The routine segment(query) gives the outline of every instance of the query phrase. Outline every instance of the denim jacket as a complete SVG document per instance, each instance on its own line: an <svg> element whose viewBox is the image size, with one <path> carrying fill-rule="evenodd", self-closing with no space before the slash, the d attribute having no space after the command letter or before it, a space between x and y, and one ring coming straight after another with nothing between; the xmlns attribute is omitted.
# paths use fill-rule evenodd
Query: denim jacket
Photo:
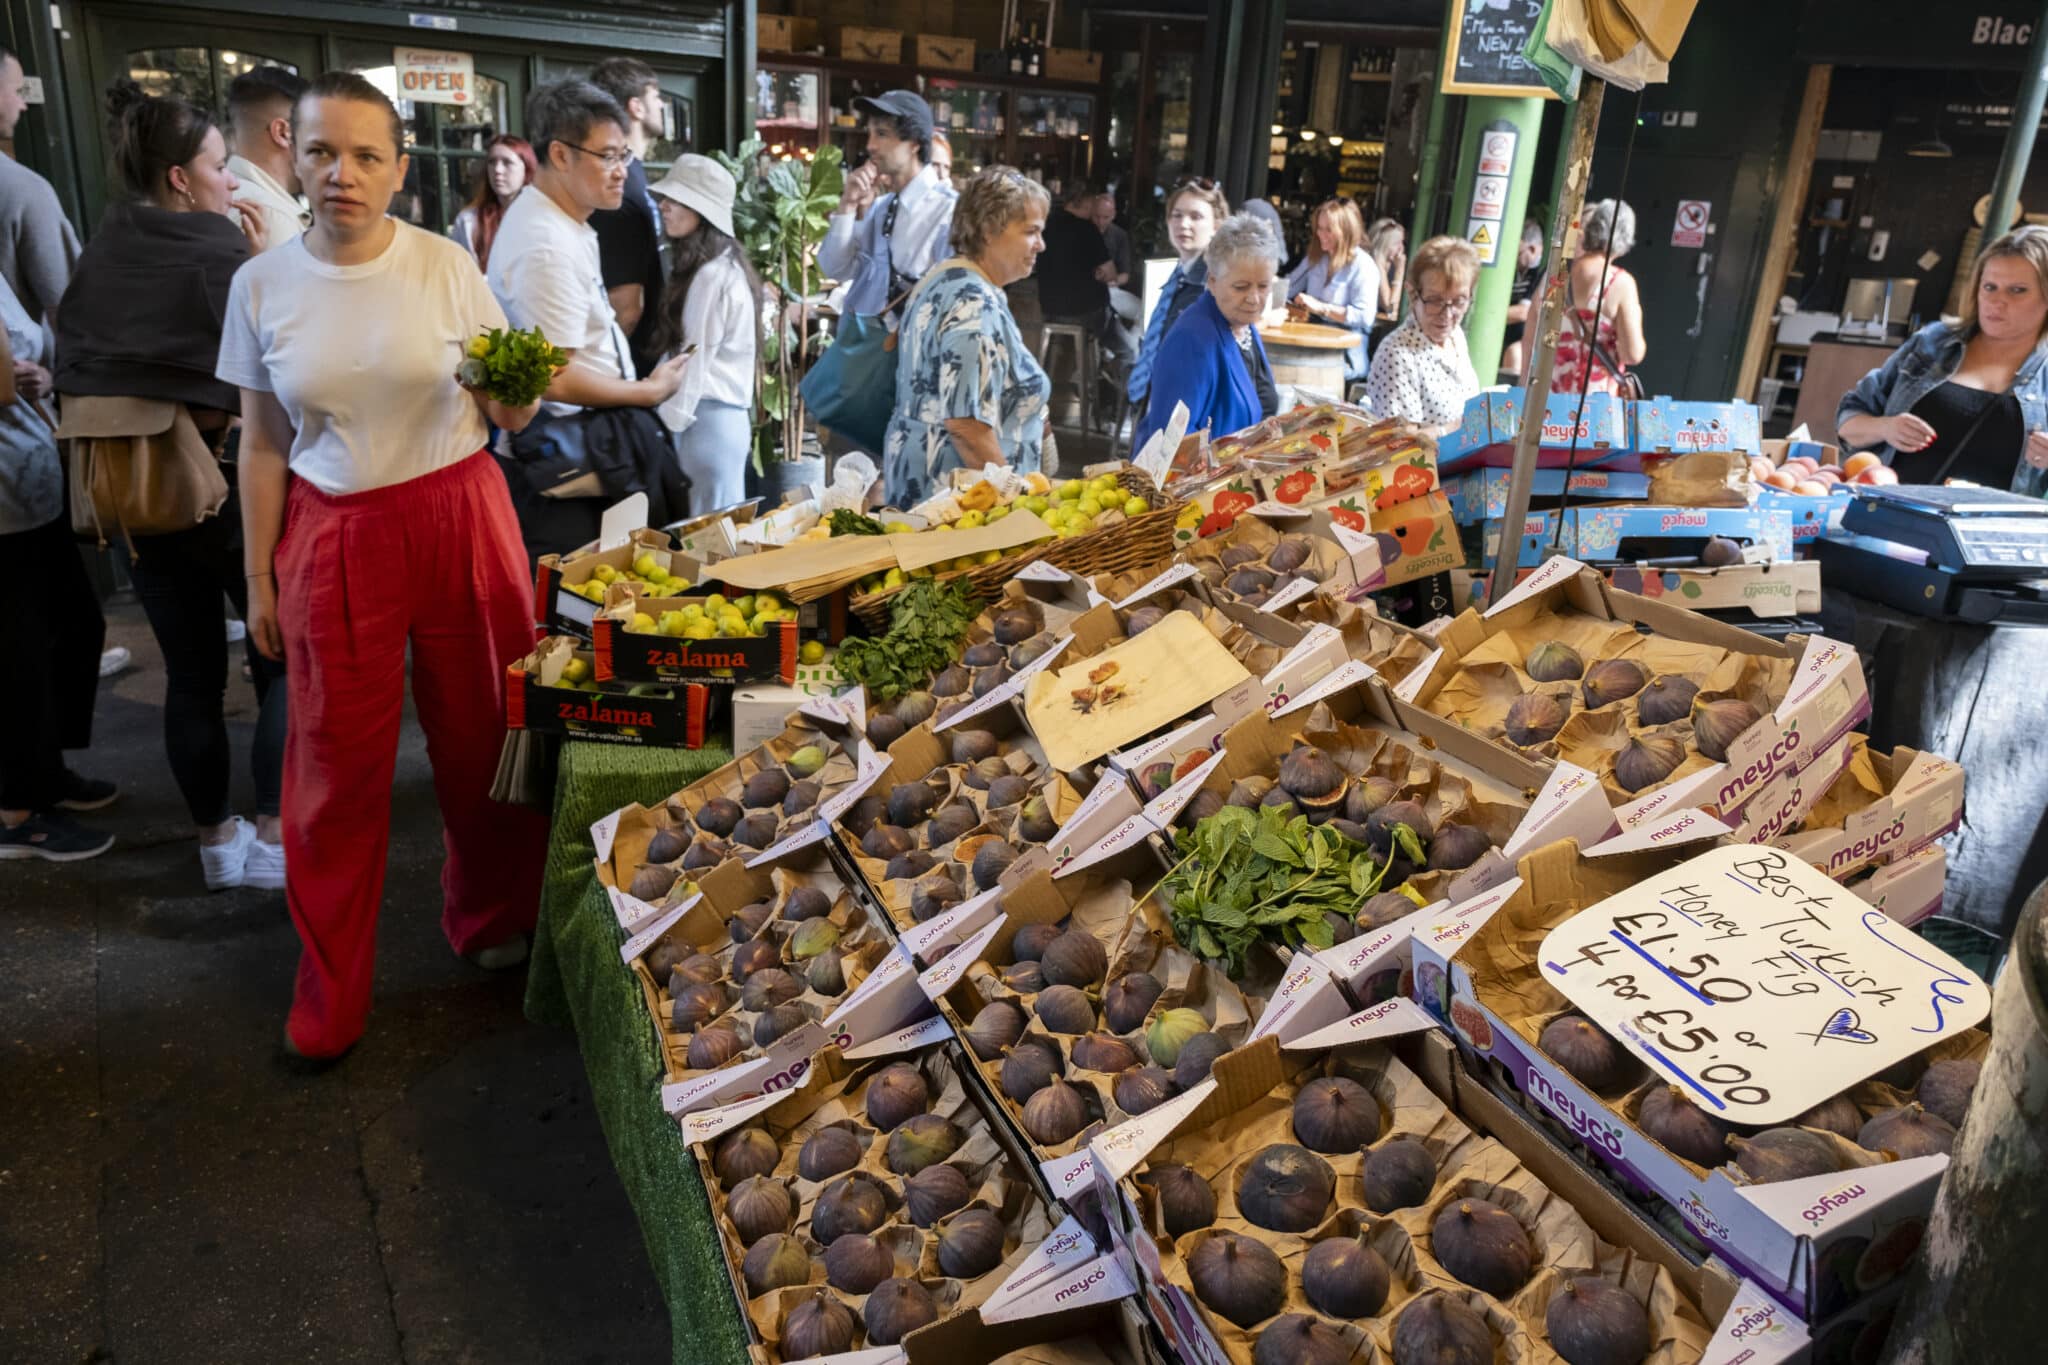
<svg viewBox="0 0 2048 1365"><path fill-rule="evenodd" d="M1889 417L1910 411L1922 398L1948 380L1961 365L1966 342L1960 330L1938 320L1918 331L1841 398L1836 417L1837 428L1846 419L1860 415ZM2037 347L2016 373L2011 391L2020 405L2025 431L2048 430L2048 362L2048 346ZM2010 491L2039 497L2048 492L2048 473L2018 459ZM1887 464L1893 463L1895 452L1887 445L1877 448Z"/></svg>

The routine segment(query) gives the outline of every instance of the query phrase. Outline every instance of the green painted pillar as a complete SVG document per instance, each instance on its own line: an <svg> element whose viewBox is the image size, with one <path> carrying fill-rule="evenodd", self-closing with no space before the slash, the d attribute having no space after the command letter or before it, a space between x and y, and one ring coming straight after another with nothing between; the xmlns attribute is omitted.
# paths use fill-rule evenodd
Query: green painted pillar
<svg viewBox="0 0 2048 1365"><path fill-rule="evenodd" d="M1491 384L1498 368L1520 234L1526 214L1544 102L1540 98L1479 96L1468 99L1450 220L1443 230L1473 240L1483 262L1465 323L1472 365L1482 384Z"/></svg>

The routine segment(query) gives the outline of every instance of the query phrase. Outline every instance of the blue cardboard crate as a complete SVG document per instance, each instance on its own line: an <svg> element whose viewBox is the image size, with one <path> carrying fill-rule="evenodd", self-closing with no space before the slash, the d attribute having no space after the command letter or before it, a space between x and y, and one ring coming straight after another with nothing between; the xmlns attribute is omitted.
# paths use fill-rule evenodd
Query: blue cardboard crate
<svg viewBox="0 0 2048 1365"><path fill-rule="evenodd" d="M1622 541L1648 539L1695 540L1718 535L1748 544L1768 544L1779 558L1793 557L1792 519L1781 509L1760 507L1732 509L1635 506L1568 508L1532 514L1525 521L1518 564L1526 568L1542 564L1563 517L1563 529L1558 544L1563 553L1586 562L1614 561ZM1497 518L1483 524L1481 545L1489 560L1502 524Z"/></svg>
<svg viewBox="0 0 2048 1365"><path fill-rule="evenodd" d="M1438 439L1439 471L1509 466L1526 402L1526 390L1518 386L1484 391L1468 399L1460 428ZM1609 465L1632 456L1626 403L1610 394L1584 394L1585 409L1578 433L1577 460L1581 466ZM1562 467L1571 460L1572 423L1582 397L1577 394L1553 394L1548 401L1539 448L1540 467ZM1640 468L1639 462L1622 464L1624 468Z"/></svg>
<svg viewBox="0 0 2048 1365"><path fill-rule="evenodd" d="M1733 452L1754 456L1761 455L1760 415L1756 405L1742 402L1705 402L1674 400L1666 395L1630 403L1634 448L1641 453Z"/></svg>
<svg viewBox="0 0 2048 1365"><path fill-rule="evenodd" d="M1503 517L1512 471L1502 468L1481 468L1443 482L1452 500L1455 519L1463 525ZM1634 500L1648 497L1649 480L1646 474L1601 467L1570 470L1570 491L1573 498L1588 501ZM1537 469L1532 481L1532 497L1562 497L1566 490L1566 469Z"/></svg>
<svg viewBox="0 0 2048 1365"><path fill-rule="evenodd" d="M1803 495L1765 485L1757 487L1758 506L1773 510L1789 519L1793 544L1802 550L1819 540L1843 535L1842 516L1852 496L1845 484L1842 491L1823 497Z"/></svg>

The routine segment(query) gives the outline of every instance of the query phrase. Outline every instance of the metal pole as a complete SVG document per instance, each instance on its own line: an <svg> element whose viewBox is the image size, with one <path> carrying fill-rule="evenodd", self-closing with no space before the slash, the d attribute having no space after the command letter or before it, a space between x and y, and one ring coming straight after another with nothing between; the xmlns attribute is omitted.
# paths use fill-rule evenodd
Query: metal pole
<svg viewBox="0 0 2048 1365"><path fill-rule="evenodd" d="M2006 139L1991 195L1991 204L1985 223L1983 240L1987 244L2007 231L2014 212L2048 94L2048 3L2044 3L2034 28L2033 42L2017 99L2014 120Z"/></svg>
<svg viewBox="0 0 2048 1365"><path fill-rule="evenodd" d="M1548 247L1547 277L1538 321L1524 332L1536 349L1520 427L1499 540L1489 561L1488 600L1496 600L1512 587L1530 496L1567 296L1568 268L1577 244L1580 220L1605 90L1605 81L1587 74L1584 79L1563 153L1567 166L1555 209Z"/></svg>

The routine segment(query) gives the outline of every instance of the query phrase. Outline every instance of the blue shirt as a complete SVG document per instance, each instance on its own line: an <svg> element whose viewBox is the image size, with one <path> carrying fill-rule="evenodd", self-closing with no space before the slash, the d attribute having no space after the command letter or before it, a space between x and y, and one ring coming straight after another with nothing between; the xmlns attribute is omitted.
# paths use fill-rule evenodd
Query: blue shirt
<svg viewBox="0 0 2048 1365"><path fill-rule="evenodd" d="M1138 355L1127 382L1127 396L1134 405L1144 402L1149 390L1154 363L1160 347L1172 326L1203 291L1206 285L1206 262L1199 256L1191 263L1177 264L1169 276L1147 324Z"/></svg>
<svg viewBox="0 0 2048 1365"><path fill-rule="evenodd" d="M1231 434L1261 421L1264 415L1255 381L1229 325L1211 295L1205 291L1174 326L1160 347L1148 407L1134 437L1134 448L1141 448L1154 431L1165 428L1177 402L1186 404L1189 414L1188 432L1208 428L1213 438ZM1255 326L1251 331L1251 344L1265 367L1263 344Z"/></svg>
<svg viewBox="0 0 2048 1365"><path fill-rule="evenodd" d="M1288 278L1288 296L1291 300L1303 294L1343 308L1342 327L1368 337L1377 316L1380 279L1378 265L1365 250L1356 250L1347 264L1333 272L1328 259L1302 261ZM1367 349L1363 340L1346 352L1347 377L1359 377L1367 371ZM1332 320L1316 317L1315 322L1333 326Z"/></svg>
<svg viewBox="0 0 2048 1365"><path fill-rule="evenodd" d="M13 534L37 529L58 518L64 512L63 475L52 427L45 417L49 410L48 399L36 403L20 397L14 402L0 406L0 534ZM14 360L49 365L42 324L31 317L4 279L0 277L0 330L4 330Z"/></svg>
<svg viewBox="0 0 2048 1365"><path fill-rule="evenodd" d="M850 214L834 214L816 256L820 267L829 277L850 282L841 305L842 314L879 315L935 265L951 256L950 222L959 193L950 186L940 183L933 167L925 166L901 191L880 195L858 221ZM892 207L896 206L894 228L885 235Z"/></svg>
<svg viewBox="0 0 2048 1365"><path fill-rule="evenodd" d="M1910 411L1923 397L1950 379L1961 366L1967 339L1962 331L1938 320L1911 336L1878 367L1865 375L1839 402L1836 425L1854 416L1890 417ZM2027 432L2048 429L2048 345L2037 346L2015 374L2011 391L2019 403ZM2038 498L2048 491L2048 470L2039 470L2020 458L2009 489ZM1888 444L1875 447L1889 466L1897 454Z"/></svg>

